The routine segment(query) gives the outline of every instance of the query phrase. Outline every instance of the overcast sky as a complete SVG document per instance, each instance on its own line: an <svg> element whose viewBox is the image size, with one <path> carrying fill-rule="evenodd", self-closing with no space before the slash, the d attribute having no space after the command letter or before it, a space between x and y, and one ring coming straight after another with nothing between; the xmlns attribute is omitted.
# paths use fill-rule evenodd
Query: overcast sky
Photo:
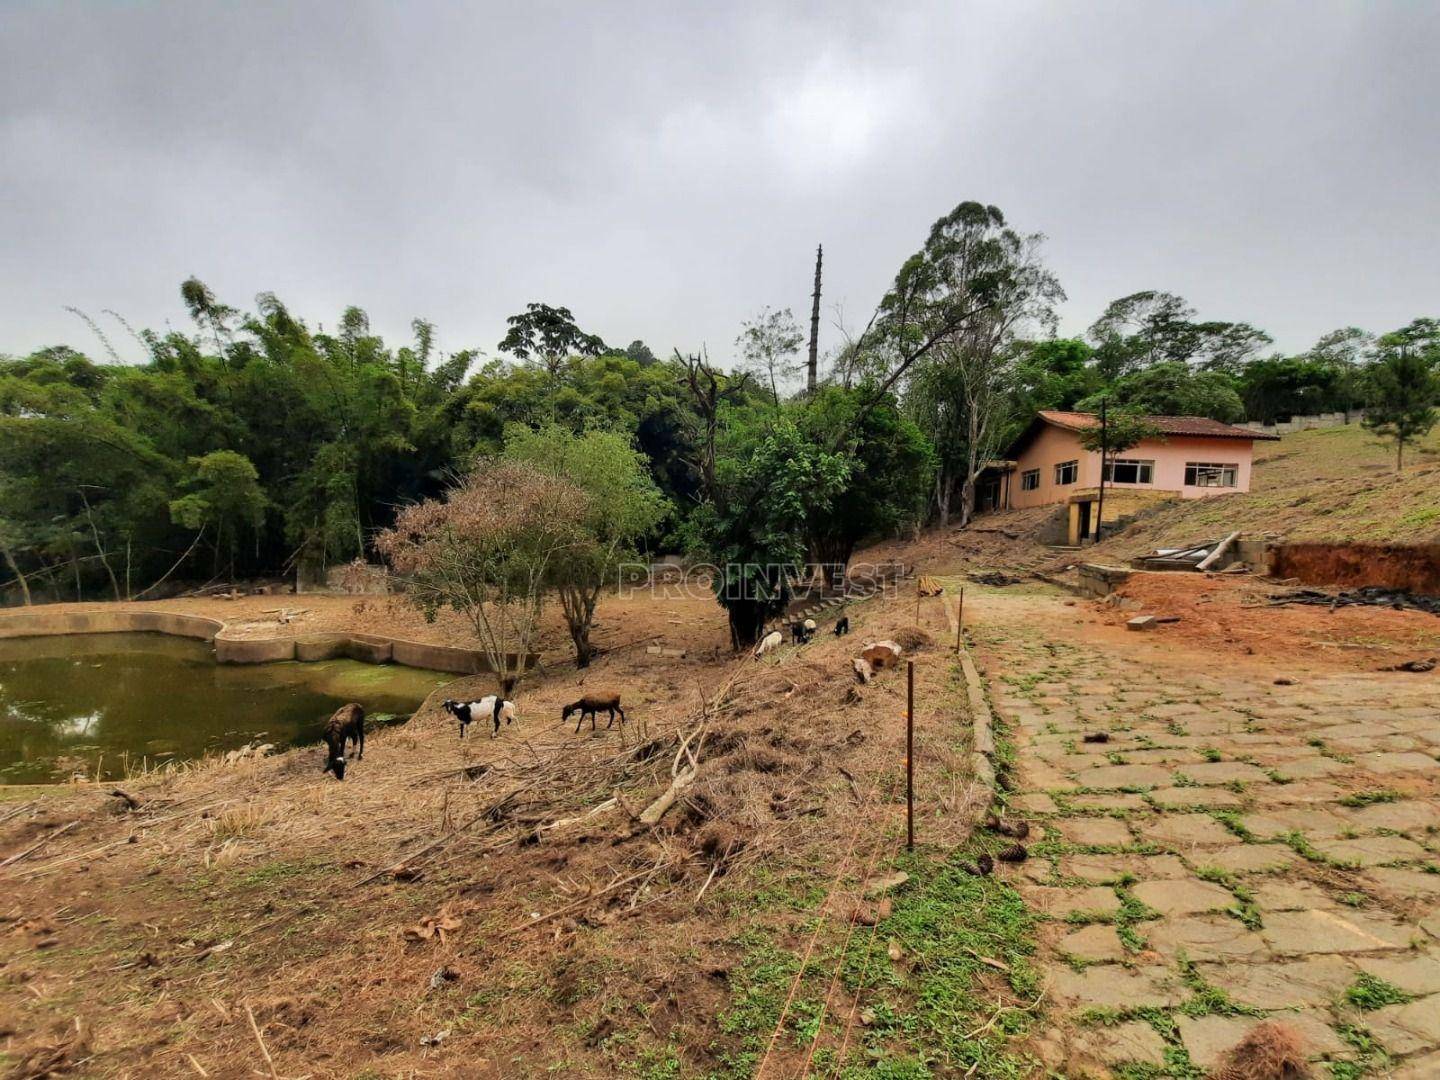
<svg viewBox="0 0 1440 1080"><path fill-rule="evenodd" d="M1014 227L1047 234L1046 254L1068 293L1061 331L1082 331L1110 299L1147 287L1181 293L1208 318L1253 321L1291 351L1346 323L1384 331L1440 306L1440 3L843 3L467 4L31 2L0 0L0 354L63 341L104 356L66 306L116 310L138 326L186 325L177 286L194 273L235 306L272 289L312 325L332 325L344 304L362 305L386 337L407 335L412 315L436 321L442 348L496 348L507 317L535 299L571 307L582 326L616 344L642 337L658 353L704 345L728 361L741 320L768 304L807 317L815 243L826 245L824 346L836 342L834 304L859 325L935 219L965 198L998 204Z"/></svg>

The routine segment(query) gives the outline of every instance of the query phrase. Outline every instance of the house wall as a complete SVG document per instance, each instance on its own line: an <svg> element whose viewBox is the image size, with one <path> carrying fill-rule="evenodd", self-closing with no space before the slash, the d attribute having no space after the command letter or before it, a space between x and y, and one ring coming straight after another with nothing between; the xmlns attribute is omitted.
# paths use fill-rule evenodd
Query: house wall
<svg viewBox="0 0 1440 1080"><path fill-rule="evenodd" d="M1122 459L1152 460L1155 464L1151 484L1106 484L1108 502L1110 494L1168 492L1187 498L1199 498L1249 490L1252 469L1253 443L1243 439L1170 436L1163 440L1146 440L1118 456ZM1078 495L1093 496L1100 479L1099 454L1082 450L1078 433L1047 424L1018 458L1011 489L1011 503L1016 509L1062 502ZM1235 488L1194 487L1184 484L1187 462L1234 464L1238 468ZM1057 487L1054 480L1054 466L1069 460L1079 460L1079 474L1076 483ZM1040 487L1032 491L1021 491L1021 477L1025 470L1040 469Z"/></svg>

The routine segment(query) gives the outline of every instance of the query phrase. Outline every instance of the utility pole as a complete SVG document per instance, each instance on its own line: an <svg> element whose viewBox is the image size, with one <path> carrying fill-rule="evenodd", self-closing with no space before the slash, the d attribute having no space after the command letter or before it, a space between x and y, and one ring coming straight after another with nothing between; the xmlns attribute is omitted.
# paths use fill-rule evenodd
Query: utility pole
<svg viewBox="0 0 1440 1080"><path fill-rule="evenodd" d="M807 368L807 392L812 394L816 391L818 360L818 333L820 313L821 283L823 252L823 245L817 245L817 254L815 268Z"/></svg>

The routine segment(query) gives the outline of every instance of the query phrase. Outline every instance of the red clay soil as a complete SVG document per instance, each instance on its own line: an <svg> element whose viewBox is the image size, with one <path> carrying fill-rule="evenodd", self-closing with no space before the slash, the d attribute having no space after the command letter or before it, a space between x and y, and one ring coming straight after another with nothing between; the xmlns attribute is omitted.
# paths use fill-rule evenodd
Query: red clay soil
<svg viewBox="0 0 1440 1080"><path fill-rule="evenodd" d="M1141 603L1139 609L1112 606L1103 602L1083 602L1094 609L1096 621L1123 634L1126 621L1140 613L1180 619L1144 632L1158 644L1201 649L1238 661L1252 657L1284 669L1324 666L1371 670L1408 660L1440 656L1440 617L1412 610L1354 606L1334 609L1306 605L1270 606L1269 599L1286 591L1272 582L1245 576L1214 576L1186 572L1136 573L1115 595Z"/></svg>
<svg viewBox="0 0 1440 1080"><path fill-rule="evenodd" d="M1404 590L1427 595L1440 595L1440 544L1408 545L1294 543L1279 546L1274 551L1273 574L1279 578L1295 578L1304 583L1353 587L1373 586Z"/></svg>

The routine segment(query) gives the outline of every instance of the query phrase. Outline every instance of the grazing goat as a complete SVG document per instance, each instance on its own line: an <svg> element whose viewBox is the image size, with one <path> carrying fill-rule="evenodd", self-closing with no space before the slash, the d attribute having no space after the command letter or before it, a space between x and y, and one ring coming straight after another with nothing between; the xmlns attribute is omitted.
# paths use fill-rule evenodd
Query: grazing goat
<svg viewBox="0 0 1440 1080"><path fill-rule="evenodd" d="M758 659L766 653L780 647L783 641L783 637L780 631L772 631L764 636L757 645L753 653L754 658Z"/></svg>
<svg viewBox="0 0 1440 1080"><path fill-rule="evenodd" d="M332 772L338 781L343 781L346 768L345 752L347 741L355 743L358 749L357 756L362 761L365 737L364 728L365 711L359 704L351 703L340 707L327 721L322 736L327 748L327 759L322 772Z"/></svg>
<svg viewBox="0 0 1440 1080"><path fill-rule="evenodd" d="M618 692L611 691L603 693L585 695L577 701L565 706L562 710L562 724L572 712L579 711L575 733L578 733L585 717L590 716L592 723L592 732L596 730L596 712L601 711L608 711L609 715L607 730L612 726L618 713L622 727L626 720Z"/></svg>
<svg viewBox="0 0 1440 1080"><path fill-rule="evenodd" d="M813 633L806 627L805 623L812 620L807 620L804 622L797 621L790 624L790 630L792 643L797 644L801 644L808 643Z"/></svg>
<svg viewBox="0 0 1440 1080"><path fill-rule="evenodd" d="M508 724L513 723L517 717L515 704L496 695L489 695L477 701L463 702L447 700L442 703L442 707L458 720L460 737L464 737L467 725L474 721L489 717L493 719L492 739L497 736L502 719Z"/></svg>
<svg viewBox="0 0 1440 1080"><path fill-rule="evenodd" d="M838 637L849 633L850 627L848 615L840 617L835 624L833 633Z"/></svg>

